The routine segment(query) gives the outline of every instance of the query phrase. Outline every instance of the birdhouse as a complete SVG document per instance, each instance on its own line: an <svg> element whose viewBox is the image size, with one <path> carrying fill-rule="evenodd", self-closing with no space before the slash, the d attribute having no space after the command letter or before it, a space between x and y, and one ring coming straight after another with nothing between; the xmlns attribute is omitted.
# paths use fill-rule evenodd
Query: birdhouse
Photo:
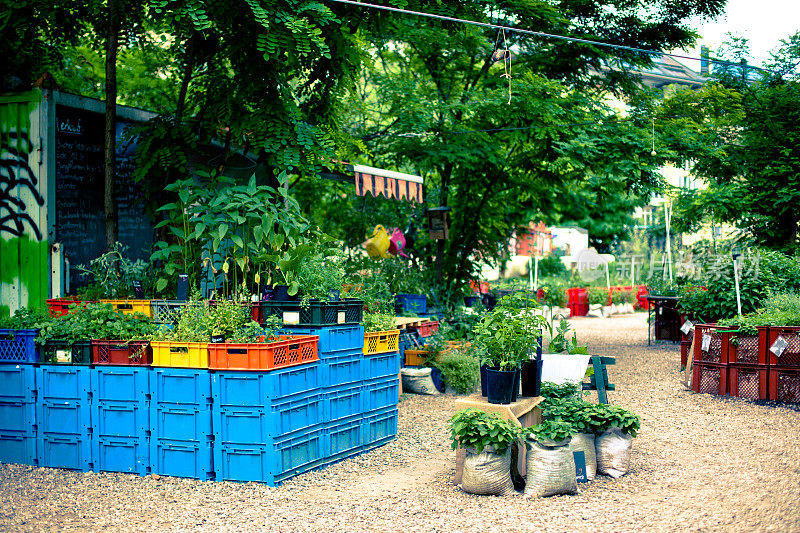
<svg viewBox="0 0 800 533"><path fill-rule="evenodd" d="M431 239L438 240L440 239L445 240L449 239L449 213L452 209L447 206L441 206L439 207L431 208L426 210L428 224L429 236Z"/></svg>

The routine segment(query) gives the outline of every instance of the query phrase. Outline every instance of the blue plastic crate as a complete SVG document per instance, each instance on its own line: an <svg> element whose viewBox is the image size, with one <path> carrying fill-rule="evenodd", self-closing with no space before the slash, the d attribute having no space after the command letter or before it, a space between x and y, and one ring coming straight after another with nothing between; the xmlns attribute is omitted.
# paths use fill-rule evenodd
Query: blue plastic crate
<svg viewBox="0 0 800 533"><path fill-rule="evenodd" d="M223 444L215 447L215 463L219 479L234 481L258 481L273 485L304 472L324 466L324 433L318 428L313 430L293 433L275 442L272 446L266 445Z"/></svg>
<svg viewBox="0 0 800 533"><path fill-rule="evenodd" d="M221 371L212 374L212 387L214 404L222 406L238 406L261 407L265 406L267 401L302 393L311 393L319 390L322 370L319 361L302 365L264 372Z"/></svg>
<svg viewBox="0 0 800 533"><path fill-rule="evenodd" d="M365 399L364 394L365 390L361 383L351 386L342 386L325 389L322 395L324 399L324 416L326 421L333 421L348 417L355 415L360 415L364 410Z"/></svg>
<svg viewBox="0 0 800 533"><path fill-rule="evenodd" d="M125 366L103 366L93 368L91 374L91 390L94 402L103 401L143 402L150 400L150 369Z"/></svg>
<svg viewBox="0 0 800 533"><path fill-rule="evenodd" d="M400 369L400 359L399 352L388 352L368 355L364 355L363 380L369 380L381 377L398 376Z"/></svg>
<svg viewBox="0 0 800 533"><path fill-rule="evenodd" d="M91 438L88 434L81 436L47 436L37 440L36 447L38 466L45 467L63 468L84 471L89 471L93 469L92 461Z"/></svg>
<svg viewBox="0 0 800 533"><path fill-rule="evenodd" d="M318 350L319 358L324 359L328 356L344 351L362 350L364 343L364 326L355 325L318 326L318 327L289 325L284 325L283 334L296 335L319 335Z"/></svg>
<svg viewBox="0 0 800 533"><path fill-rule="evenodd" d="M425 295L411 294L397 294L395 297L395 301L402 306L403 312L414 313L427 313L427 298Z"/></svg>
<svg viewBox="0 0 800 533"><path fill-rule="evenodd" d="M319 393L286 397L272 401L262 408L227 406L215 406L213 412L214 441L218 443L269 444L290 433L315 427L323 421L323 400Z"/></svg>
<svg viewBox="0 0 800 533"><path fill-rule="evenodd" d="M36 407L37 436L42 437L88 436L91 432L91 412L89 400L80 401L76 400L48 400L37 402Z"/></svg>
<svg viewBox="0 0 800 533"><path fill-rule="evenodd" d="M17 363L35 363L39 359L34 340L39 330L31 329L12 330L10 329L0 329L0 362Z"/></svg>
<svg viewBox="0 0 800 533"><path fill-rule="evenodd" d="M335 355L330 356L320 362L323 371L321 385L325 387L337 386L361 381L363 377L363 367L366 363L361 348L360 349L339 352Z"/></svg>
<svg viewBox="0 0 800 533"><path fill-rule="evenodd" d="M35 466L39 464L36 452L36 447L37 439L33 436L23 436L19 434L7 434L0 430L0 463L15 463Z"/></svg>
<svg viewBox="0 0 800 533"><path fill-rule="evenodd" d="M21 436L32 437L36 437L36 413L35 404L27 402L0 402L0 434L16 434Z"/></svg>
<svg viewBox="0 0 800 533"><path fill-rule="evenodd" d="M340 461L348 457L351 457L362 452L365 441L364 432L364 418L360 415L339 420L339 421L326 423L324 428L325 440L325 459L328 464Z"/></svg>
<svg viewBox="0 0 800 533"><path fill-rule="evenodd" d="M392 407L396 408L399 400L399 377L395 374L394 376L367 381L364 384L364 401L363 412Z"/></svg>
<svg viewBox="0 0 800 533"><path fill-rule="evenodd" d="M156 439L151 439L150 458L152 473L170 476L193 478L207 480L215 478L212 447L206 444L187 441L167 441Z"/></svg>
<svg viewBox="0 0 800 533"><path fill-rule="evenodd" d="M195 442L207 445L213 440L212 419L212 412L207 409L202 410L191 406L177 406L173 407L150 407L150 434L153 439L161 440Z"/></svg>
<svg viewBox="0 0 800 533"><path fill-rule="evenodd" d="M95 471L134 473L143 476L151 474L150 455L150 446L149 439L142 437L109 437L107 438L94 438L92 442L93 448L93 467Z"/></svg>
<svg viewBox="0 0 800 533"><path fill-rule="evenodd" d="M27 403L34 402L36 398L36 394L35 367L29 365L7 364L0 364L0 401L9 402L23 402Z"/></svg>
<svg viewBox="0 0 800 533"><path fill-rule="evenodd" d="M86 401L91 388L90 379L91 369L87 367L75 366L57 366L43 366L36 368L36 383L38 394L38 401L61 399L81 400Z"/></svg>
<svg viewBox="0 0 800 533"><path fill-rule="evenodd" d="M100 401L91 405L93 433L95 437L102 438L122 437L133 438L147 437L150 428L148 402Z"/></svg>
<svg viewBox="0 0 800 533"><path fill-rule="evenodd" d="M367 449L371 449L389 442L395 438L397 434L398 414L397 408L388 408L369 412L364 414L363 419L364 444Z"/></svg>
<svg viewBox="0 0 800 533"><path fill-rule="evenodd" d="M209 409L212 401L211 382L211 373L206 369L193 369L163 368L159 367L149 369L151 402L153 406L168 405L179 405L186 406L191 405L204 410Z"/></svg>

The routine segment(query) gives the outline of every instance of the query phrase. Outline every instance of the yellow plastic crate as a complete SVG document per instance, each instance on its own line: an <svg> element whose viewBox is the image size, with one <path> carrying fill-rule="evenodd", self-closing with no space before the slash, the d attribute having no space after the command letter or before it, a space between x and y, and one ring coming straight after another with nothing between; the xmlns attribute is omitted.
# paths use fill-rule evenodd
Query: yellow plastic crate
<svg viewBox="0 0 800 533"><path fill-rule="evenodd" d="M428 350L415 350L405 349L405 366L424 366L427 358L429 354Z"/></svg>
<svg viewBox="0 0 800 533"><path fill-rule="evenodd" d="M364 340L363 354L366 355L389 352L397 352L399 348L399 338L400 330L390 330L386 331L382 331L369 333L365 333Z"/></svg>
<svg viewBox="0 0 800 533"><path fill-rule="evenodd" d="M137 312L144 314L148 317L152 317L152 313L151 300L138 300L132 299L128 300L122 299L117 300L109 299L107 300L100 300L101 303L110 304L114 307L115 310L124 314L133 314Z"/></svg>
<svg viewBox="0 0 800 533"><path fill-rule="evenodd" d="M151 345L153 352L153 366L193 368L209 368L209 358L208 343L185 343L169 341L152 341Z"/></svg>

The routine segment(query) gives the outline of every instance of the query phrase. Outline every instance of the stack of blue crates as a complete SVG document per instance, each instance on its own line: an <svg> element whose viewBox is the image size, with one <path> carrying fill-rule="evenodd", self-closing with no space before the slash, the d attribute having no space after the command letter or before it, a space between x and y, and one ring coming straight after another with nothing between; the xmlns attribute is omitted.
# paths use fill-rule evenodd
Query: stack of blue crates
<svg viewBox="0 0 800 533"><path fill-rule="evenodd" d="M212 427L212 412L211 373L206 369L159 368L149 369L149 387L151 398L149 423L151 468L153 473L170 476L191 477L203 480L215 479L213 459L214 435Z"/></svg>
<svg viewBox="0 0 800 533"><path fill-rule="evenodd" d="M104 366L91 369L90 379L91 389L91 412L93 424L92 445L94 467L95 471L105 471L135 473L145 475L150 474L150 419L149 368L126 366Z"/></svg>
<svg viewBox="0 0 800 533"><path fill-rule="evenodd" d="M37 437L36 449L39 466L67 468L84 471L93 470L92 449L92 430L91 407L92 399L90 378L91 368L79 366L53 366L35 367L35 381L38 392L36 407Z"/></svg>
<svg viewBox="0 0 800 533"><path fill-rule="evenodd" d="M36 392L34 367L29 365L0 365L0 462L28 464L32 465L37 464L36 447Z"/></svg>
<svg viewBox="0 0 800 533"><path fill-rule="evenodd" d="M324 454L322 438L323 405L320 391L321 365L315 362L308 364L264 372L236 371L215 372L212 376L212 385L215 447L215 464L218 480L263 481L273 485L300 473L319 467Z"/></svg>
<svg viewBox="0 0 800 533"><path fill-rule="evenodd" d="M87 471L107 471L210 479L265 482L273 486L291 477L366 452L396 437L399 357L398 351L364 355L364 328L355 324L319 327L287 327L292 334L308 333L319 336L319 361L268 371L217 371L205 369L97 365L85 366L54 364L0 364L0 461Z"/></svg>

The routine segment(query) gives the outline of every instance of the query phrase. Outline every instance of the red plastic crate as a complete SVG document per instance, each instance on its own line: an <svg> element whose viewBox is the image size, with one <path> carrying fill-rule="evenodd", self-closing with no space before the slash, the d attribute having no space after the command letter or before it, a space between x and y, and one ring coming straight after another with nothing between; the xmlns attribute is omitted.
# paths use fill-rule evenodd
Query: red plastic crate
<svg viewBox="0 0 800 533"><path fill-rule="evenodd" d="M51 317L58 318L56 317L67 315L69 311L69 307L71 304L85 306L90 303L96 303L96 301L83 301L72 298L58 298L54 299L47 299L46 302Z"/></svg>
<svg viewBox="0 0 800 533"><path fill-rule="evenodd" d="M727 347L727 363L767 365L766 353L763 347L766 341L767 331L767 327L759 328L759 336L749 336L736 332L722 333L723 341L723 348Z"/></svg>
<svg viewBox="0 0 800 533"><path fill-rule="evenodd" d="M416 328L417 334L421 337L427 337L432 335L438 331L440 323L439 321L430 321L428 322L424 322L414 327Z"/></svg>
<svg viewBox="0 0 800 533"><path fill-rule="evenodd" d="M800 402L800 368L769 367L769 399L781 402Z"/></svg>
<svg viewBox="0 0 800 533"><path fill-rule="evenodd" d="M728 392L727 380L728 382L728 368L725 364L702 362L694 362L692 370L693 374L692 385L693 392L717 395L726 395Z"/></svg>
<svg viewBox="0 0 800 533"><path fill-rule="evenodd" d="M768 385L769 367L765 365L755 365L731 364L728 368L728 384L729 394L732 396L756 400L763 400L768 399Z"/></svg>
<svg viewBox="0 0 800 533"><path fill-rule="evenodd" d="M121 341L123 340L102 340L91 340L92 358L92 364L110 365L150 366L153 361L153 353L149 341L139 340Z"/></svg>
<svg viewBox="0 0 800 533"><path fill-rule="evenodd" d="M223 370L267 370L281 368L303 364L319 360L318 353L318 336L314 335L286 336L280 335L277 341L266 343L212 343L208 344L209 362L209 368Z"/></svg>
<svg viewBox="0 0 800 533"><path fill-rule="evenodd" d="M691 340L687 341L681 341L681 368L685 368L688 363L688 358L691 347Z"/></svg>
<svg viewBox="0 0 800 533"><path fill-rule="evenodd" d="M697 324L695 327L695 337L693 357L693 362L700 362L724 364L728 363L728 345L729 337L722 335L732 328L719 327L714 324ZM711 341L708 351L702 351L703 336L707 334L711 335Z"/></svg>
<svg viewBox="0 0 800 533"><path fill-rule="evenodd" d="M791 367L800 367L800 327L784 326L770 326L764 344L764 353L770 366ZM788 342L788 346L781 356L782 357L778 357L769 350L780 335Z"/></svg>

